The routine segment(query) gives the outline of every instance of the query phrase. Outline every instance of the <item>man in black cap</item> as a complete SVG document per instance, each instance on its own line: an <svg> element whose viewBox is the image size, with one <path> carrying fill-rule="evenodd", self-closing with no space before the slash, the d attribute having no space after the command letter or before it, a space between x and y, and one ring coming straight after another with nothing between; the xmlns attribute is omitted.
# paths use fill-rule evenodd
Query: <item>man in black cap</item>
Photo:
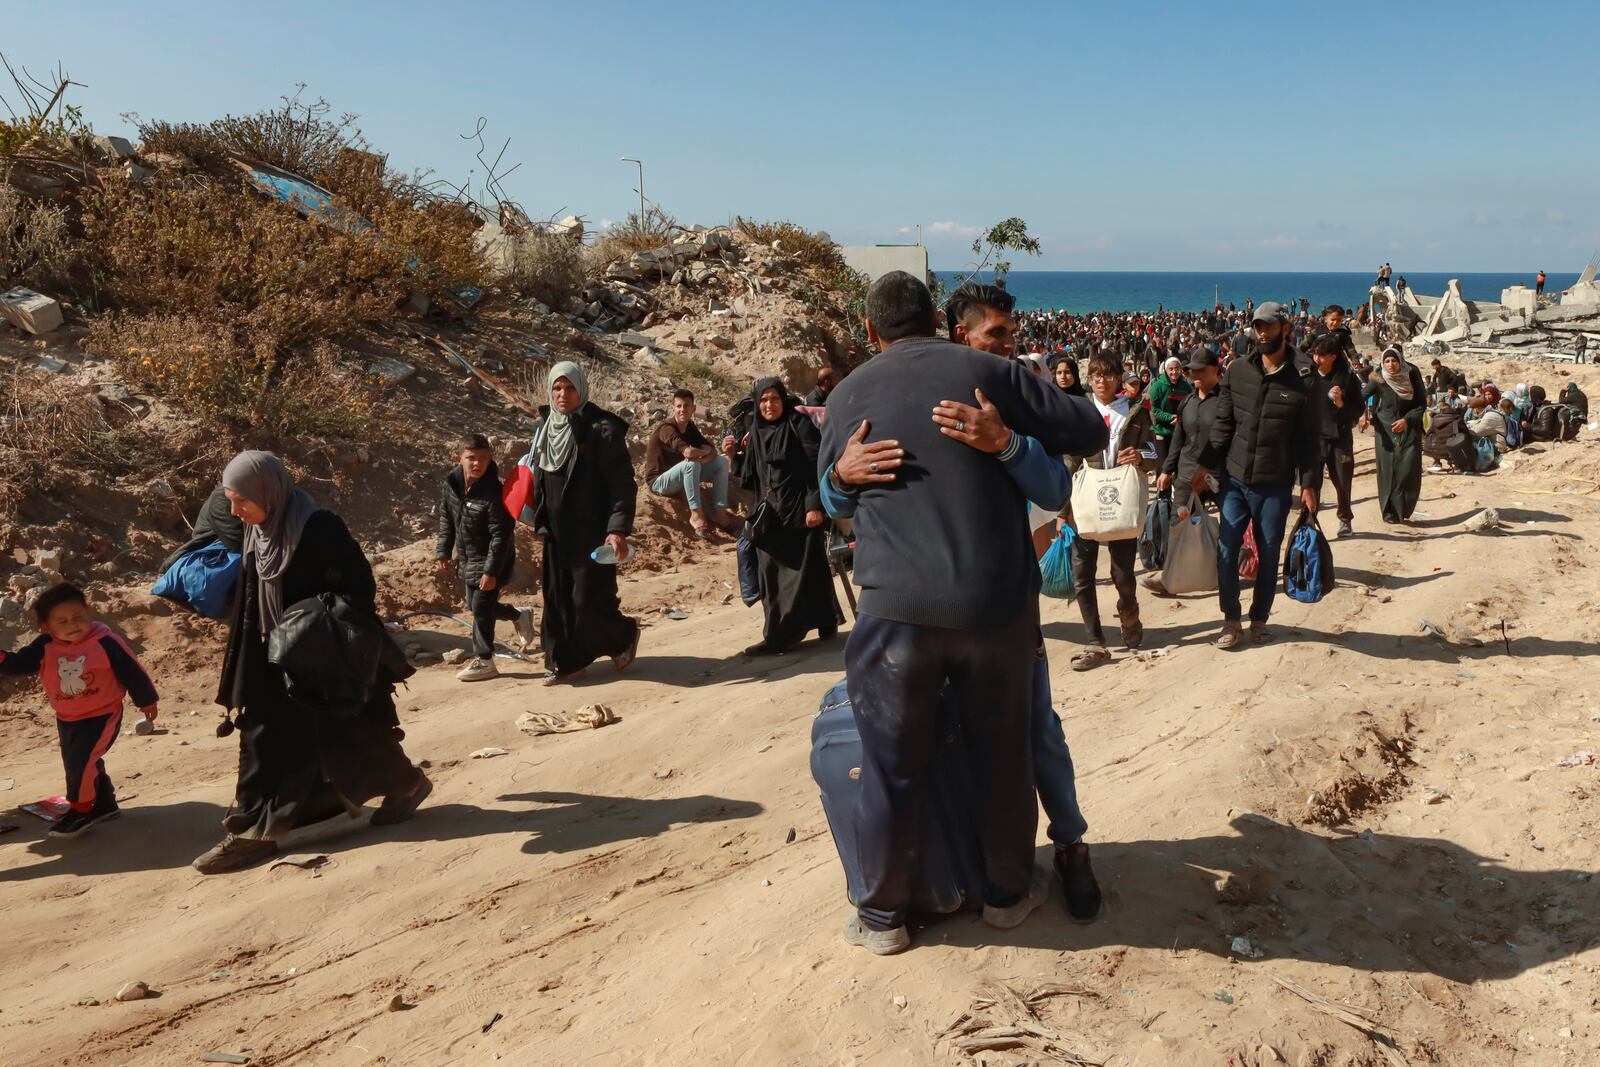
<svg viewBox="0 0 1600 1067"><path fill-rule="evenodd" d="M1249 641L1255 645L1270 640L1267 625L1278 582L1281 551L1295 482L1301 486L1300 501L1303 510L1315 512L1322 476L1319 447L1321 436L1320 406L1315 400L1315 368L1300 362L1287 338L1290 327L1287 314L1277 302L1264 302L1251 315L1255 341L1248 354L1230 363L1215 411L1211 431L1190 482L1196 494L1203 489L1212 470L1220 467L1219 603L1224 616L1223 632L1214 645L1229 650L1243 643L1238 565L1245 533L1252 523L1259 563L1252 596Z"/></svg>
<svg viewBox="0 0 1600 1067"><path fill-rule="evenodd" d="M1163 492L1174 485L1179 486L1180 499L1174 500L1176 514L1182 513L1186 507L1201 452L1209 441L1222 375L1219 355L1208 346L1198 345L1186 352L1186 366L1196 391L1185 397L1174 419L1171 440L1156 483L1158 492ZM1159 575L1151 574L1141 579L1141 585L1149 591L1162 595L1168 595ZM1196 502L1214 500L1214 493L1208 488L1196 494Z"/></svg>

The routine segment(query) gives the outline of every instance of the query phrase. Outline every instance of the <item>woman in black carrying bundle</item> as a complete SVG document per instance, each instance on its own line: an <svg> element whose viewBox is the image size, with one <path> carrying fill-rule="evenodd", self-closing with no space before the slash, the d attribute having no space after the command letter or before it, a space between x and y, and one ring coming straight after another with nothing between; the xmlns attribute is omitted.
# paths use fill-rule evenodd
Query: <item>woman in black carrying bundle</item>
<svg viewBox="0 0 1600 1067"><path fill-rule="evenodd" d="M228 464L222 482L234 514L245 524L244 555L217 700L226 709L239 709L240 758L235 797L223 821L226 837L192 864L204 874L222 873L244 868L278 853L279 842L293 830L345 812L354 818L369 799L384 797L372 825L392 824L408 819L431 791L431 781L405 757L393 696L395 674L382 667L364 705L353 714L311 707L290 696L284 672L268 660L268 639L293 605L331 592L375 619L376 585L369 562L341 519L298 489L280 459L266 452L243 452Z"/></svg>
<svg viewBox="0 0 1600 1067"><path fill-rule="evenodd" d="M763 641L744 650L749 655L781 654L801 642L812 629L825 639L835 636L842 621L827 560L826 525L818 484L817 460L821 435L809 417L796 410L794 399L775 376L756 381L752 391L754 407L743 452L736 458L737 472L745 487L753 493L756 503L747 527L758 556L760 589L765 615Z"/></svg>

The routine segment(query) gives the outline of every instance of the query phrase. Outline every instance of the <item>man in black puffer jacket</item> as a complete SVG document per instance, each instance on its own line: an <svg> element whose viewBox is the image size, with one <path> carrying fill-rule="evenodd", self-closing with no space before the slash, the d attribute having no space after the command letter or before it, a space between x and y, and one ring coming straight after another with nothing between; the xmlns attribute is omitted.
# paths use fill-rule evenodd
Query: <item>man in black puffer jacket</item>
<svg viewBox="0 0 1600 1067"><path fill-rule="evenodd" d="M511 577L515 560L514 521L502 501L502 486L488 440L481 434L468 434L459 441L457 449L459 463L447 477L438 507L436 559L441 573L452 565L452 556L459 554L459 570L465 586L466 607L472 618L472 661L457 676L465 682L494 678L498 673L493 660L495 621L513 621L525 649L535 638L532 611L499 603L501 588Z"/></svg>
<svg viewBox="0 0 1600 1067"><path fill-rule="evenodd" d="M1219 559L1219 599L1225 626L1216 646L1231 649L1243 643L1238 567L1245 532L1252 522L1259 563L1250 610L1250 643L1269 641L1267 624L1278 581L1281 552L1294 484L1298 481L1302 508L1314 513L1322 480L1321 441L1321 408L1313 393L1317 387L1315 366L1300 360L1288 341L1289 317L1277 302L1265 302L1254 311L1252 324L1256 342L1247 356L1235 359L1229 366L1213 420L1210 438L1190 483L1199 494L1212 470L1222 466Z"/></svg>

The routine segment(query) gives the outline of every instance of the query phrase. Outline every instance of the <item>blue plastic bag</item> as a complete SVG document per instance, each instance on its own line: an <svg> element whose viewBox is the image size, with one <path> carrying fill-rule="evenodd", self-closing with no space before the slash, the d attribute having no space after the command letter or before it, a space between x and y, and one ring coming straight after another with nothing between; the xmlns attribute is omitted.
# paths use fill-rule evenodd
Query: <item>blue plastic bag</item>
<svg viewBox="0 0 1600 1067"><path fill-rule="evenodd" d="M1057 537L1046 550L1039 562L1042 582L1042 594L1053 598L1071 600L1076 596L1071 550L1076 535L1070 526L1063 525Z"/></svg>
<svg viewBox="0 0 1600 1067"><path fill-rule="evenodd" d="M187 605L198 614L213 619L224 619L230 612L232 595L240 572L241 556L230 551L219 541L181 556L158 580L150 593Z"/></svg>
<svg viewBox="0 0 1600 1067"><path fill-rule="evenodd" d="M759 563L755 548L742 534L737 541L736 550L741 599L746 606L752 606L760 601L761 597L759 581Z"/></svg>

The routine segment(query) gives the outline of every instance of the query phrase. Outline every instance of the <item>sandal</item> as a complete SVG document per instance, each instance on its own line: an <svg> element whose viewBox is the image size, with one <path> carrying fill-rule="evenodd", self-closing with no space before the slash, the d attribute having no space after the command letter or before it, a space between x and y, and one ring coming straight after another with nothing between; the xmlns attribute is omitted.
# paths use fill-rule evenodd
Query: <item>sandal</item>
<svg viewBox="0 0 1600 1067"><path fill-rule="evenodd" d="M1214 647L1225 650L1237 647L1243 640L1243 632L1238 623L1226 624L1223 632L1213 643Z"/></svg>
<svg viewBox="0 0 1600 1067"><path fill-rule="evenodd" d="M617 656L611 658L615 671L619 673L629 668L635 661L642 632L642 628L636 625L635 635L627 650Z"/></svg>
<svg viewBox="0 0 1600 1067"><path fill-rule="evenodd" d="M1263 625L1259 626L1252 624L1249 631L1249 637L1252 644L1266 644L1273 640L1273 634Z"/></svg>
<svg viewBox="0 0 1600 1067"><path fill-rule="evenodd" d="M585 668L566 673L548 672L542 683L545 687L549 687L566 684L571 684L585 677L586 672Z"/></svg>
<svg viewBox="0 0 1600 1067"><path fill-rule="evenodd" d="M1092 646L1080 652L1072 658L1071 665L1072 669L1079 672L1086 671L1109 661L1111 656L1108 650L1103 646Z"/></svg>

